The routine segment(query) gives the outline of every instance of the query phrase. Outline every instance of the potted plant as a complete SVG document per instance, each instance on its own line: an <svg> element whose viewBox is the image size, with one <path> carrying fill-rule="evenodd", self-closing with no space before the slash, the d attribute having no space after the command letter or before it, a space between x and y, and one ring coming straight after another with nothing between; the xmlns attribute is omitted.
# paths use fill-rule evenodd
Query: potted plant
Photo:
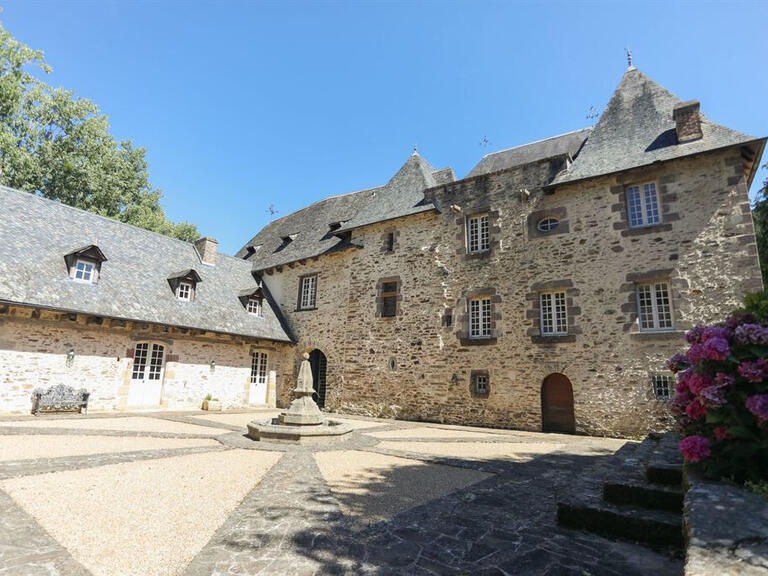
<svg viewBox="0 0 768 576"><path fill-rule="evenodd" d="M213 398L209 392L206 396L202 404L202 410L211 411L221 411L222 407L221 408L221 403L217 398Z"/></svg>

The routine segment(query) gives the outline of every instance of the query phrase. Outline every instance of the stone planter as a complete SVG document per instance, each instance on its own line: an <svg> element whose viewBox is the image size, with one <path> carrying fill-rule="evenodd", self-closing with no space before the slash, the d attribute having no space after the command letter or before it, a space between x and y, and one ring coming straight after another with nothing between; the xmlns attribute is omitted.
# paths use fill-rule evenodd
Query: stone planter
<svg viewBox="0 0 768 576"><path fill-rule="evenodd" d="M202 404L202 410L211 411L221 411L222 409L221 402L217 400L204 400Z"/></svg>

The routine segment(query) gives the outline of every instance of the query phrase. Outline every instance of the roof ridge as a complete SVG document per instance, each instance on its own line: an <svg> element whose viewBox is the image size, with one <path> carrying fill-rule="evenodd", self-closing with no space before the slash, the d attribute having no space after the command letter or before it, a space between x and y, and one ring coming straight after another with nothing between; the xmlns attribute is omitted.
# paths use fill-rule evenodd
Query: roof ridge
<svg viewBox="0 0 768 576"><path fill-rule="evenodd" d="M527 146L544 142L565 136L589 130L592 130L592 127L584 127L586 128L577 129L545 138L529 142L508 148L488 153L481 158L487 158L487 157L506 152Z"/></svg>

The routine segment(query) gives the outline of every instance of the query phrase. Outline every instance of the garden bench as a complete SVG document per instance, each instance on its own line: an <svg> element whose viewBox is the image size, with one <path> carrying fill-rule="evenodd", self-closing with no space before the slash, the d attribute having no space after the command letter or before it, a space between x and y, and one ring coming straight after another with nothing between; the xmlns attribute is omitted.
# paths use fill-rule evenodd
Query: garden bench
<svg viewBox="0 0 768 576"><path fill-rule="evenodd" d="M62 384L58 384L47 389L37 388L32 392L32 414L36 415L43 411L67 411L76 410L81 413L85 410L87 412L88 401L90 393L84 389L75 390L73 387Z"/></svg>

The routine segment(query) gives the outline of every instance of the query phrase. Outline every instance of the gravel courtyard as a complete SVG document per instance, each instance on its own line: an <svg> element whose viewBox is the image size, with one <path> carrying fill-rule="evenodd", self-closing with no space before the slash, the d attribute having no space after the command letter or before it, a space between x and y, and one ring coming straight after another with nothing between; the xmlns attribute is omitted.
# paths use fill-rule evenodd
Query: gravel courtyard
<svg viewBox="0 0 768 576"><path fill-rule="evenodd" d="M617 542L555 525L555 496L624 444L622 440L446 426L341 416L354 430L346 441L321 447L254 442L244 436L247 421L275 416L274 410L248 413L156 413L30 417L0 417L0 576L164 576L348 574L481 575L485 576L510 574L587 575L681 574L681 562L629 542Z"/></svg>

